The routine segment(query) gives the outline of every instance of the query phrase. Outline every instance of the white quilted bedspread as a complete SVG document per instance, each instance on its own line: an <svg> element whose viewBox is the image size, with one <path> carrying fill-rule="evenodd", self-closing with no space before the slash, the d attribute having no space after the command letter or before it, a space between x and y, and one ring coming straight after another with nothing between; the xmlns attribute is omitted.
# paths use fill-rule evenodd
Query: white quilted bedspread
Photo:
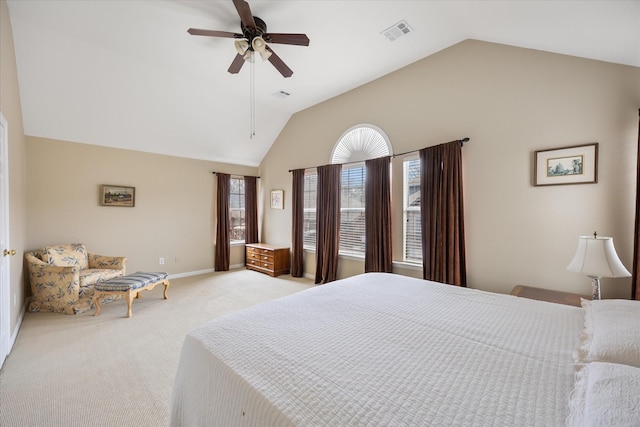
<svg viewBox="0 0 640 427"><path fill-rule="evenodd" d="M189 333L185 340L174 387L171 424L177 426L260 426L277 425L320 426L414 426L422 425L471 426L563 426L568 413L568 401L574 379L572 352L576 349L584 317L584 309L439 284L397 275L369 273L324 285L213 320Z"/></svg>

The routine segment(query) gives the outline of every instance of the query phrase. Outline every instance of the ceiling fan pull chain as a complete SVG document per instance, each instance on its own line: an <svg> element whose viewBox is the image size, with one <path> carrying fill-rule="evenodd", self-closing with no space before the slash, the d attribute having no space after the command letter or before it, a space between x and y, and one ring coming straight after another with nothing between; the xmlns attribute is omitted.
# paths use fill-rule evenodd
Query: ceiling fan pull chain
<svg viewBox="0 0 640 427"><path fill-rule="evenodd" d="M250 139L252 139L255 134L255 67L254 65L255 63L253 55L250 60L250 104Z"/></svg>

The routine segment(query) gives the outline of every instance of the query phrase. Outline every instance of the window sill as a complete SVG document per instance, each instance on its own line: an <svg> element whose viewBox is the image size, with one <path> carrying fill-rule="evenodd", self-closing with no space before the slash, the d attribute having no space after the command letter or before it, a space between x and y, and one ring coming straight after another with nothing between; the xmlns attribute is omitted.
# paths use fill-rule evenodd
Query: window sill
<svg viewBox="0 0 640 427"><path fill-rule="evenodd" d="M393 267L408 270L422 271L422 264L414 263L403 261L397 261L393 260ZM353 254L340 254L339 257L342 258L360 261L364 262L364 256L360 256ZM308 248L304 248L304 251L308 253L316 253L315 249Z"/></svg>
<svg viewBox="0 0 640 427"><path fill-rule="evenodd" d="M404 261L393 261L393 264L394 268L398 268L408 270L422 271L422 264L413 263Z"/></svg>

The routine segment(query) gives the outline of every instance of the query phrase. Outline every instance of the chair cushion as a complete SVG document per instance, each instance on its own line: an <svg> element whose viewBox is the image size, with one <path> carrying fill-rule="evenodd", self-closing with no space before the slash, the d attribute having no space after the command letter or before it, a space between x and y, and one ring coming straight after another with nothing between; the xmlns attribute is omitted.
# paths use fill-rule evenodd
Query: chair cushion
<svg viewBox="0 0 640 427"><path fill-rule="evenodd" d="M88 286L92 286L105 281L122 276L122 270L104 269L87 269L79 271L80 281L80 286L81 290Z"/></svg>
<svg viewBox="0 0 640 427"><path fill-rule="evenodd" d="M58 245L50 246L43 248L42 259L45 262L51 265L60 266L76 266L80 269L88 269L88 253L84 244L75 243L77 244Z"/></svg>

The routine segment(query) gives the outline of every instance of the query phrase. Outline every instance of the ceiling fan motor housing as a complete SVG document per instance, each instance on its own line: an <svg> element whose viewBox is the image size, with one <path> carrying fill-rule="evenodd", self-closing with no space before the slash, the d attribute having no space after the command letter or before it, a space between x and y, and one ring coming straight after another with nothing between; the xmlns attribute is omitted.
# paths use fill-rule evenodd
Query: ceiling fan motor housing
<svg viewBox="0 0 640 427"><path fill-rule="evenodd" d="M267 38L264 38L263 35L267 30L267 25L263 20L256 16L254 16L254 21L256 25L256 28L248 28L241 21L241 27L243 34L249 42L249 49L253 51L252 45L253 39L257 37L263 37L266 42L268 42Z"/></svg>

